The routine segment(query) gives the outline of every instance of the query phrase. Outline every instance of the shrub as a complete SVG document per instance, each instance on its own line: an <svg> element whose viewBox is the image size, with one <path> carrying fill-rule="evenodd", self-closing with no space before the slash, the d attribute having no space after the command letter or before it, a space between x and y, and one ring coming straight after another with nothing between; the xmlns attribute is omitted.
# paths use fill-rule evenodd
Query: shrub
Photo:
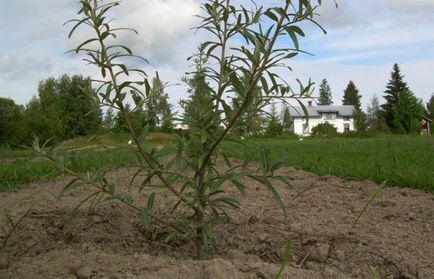
<svg viewBox="0 0 434 279"><path fill-rule="evenodd" d="M337 131L336 127L331 124L327 122L319 124L318 125L312 128L312 136L317 137L333 137L337 135L338 134Z"/></svg>
<svg viewBox="0 0 434 279"><path fill-rule="evenodd" d="M102 104L119 110L135 146L140 166L130 182L142 176L141 189L149 189L144 205L135 203L128 194L119 193L115 183L103 173L96 173L85 177L70 170L66 164L62 166L64 170L75 177L62 191L62 195L82 185L92 185L94 190L84 201L102 201L115 199L136 210L146 228L154 221L172 230L165 240L180 237L191 239L196 246L196 258L201 258L204 250L216 242L212 230L213 224L228 221L227 208L239 208L240 204L233 196L225 192L223 185L234 186L242 195L247 191L242 179L247 177L263 184L273 195L286 214L286 207L271 182L278 181L289 183L288 178L274 175L274 171L282 164L283 160L270 161L268 148L260 147L242 163L232 164L221 145L239 119L250 109L259 111L275 101L285 101L289 98L309 97L313 90L311 81L305 86L299 81L299 92L294 92L276 73L276 69L300 52L298 38L305 35L299 25L301 21L314 21L315 7L309 0L299 0L295 6L293 1L282 1L268 8L260 7L253 1L251 9L240 5L234 6L230 0L207 0L202 5L204 13L201 17L202 21L198 30L208 32L210 40L203 43L196 54L191 57L196 70L185 78L189 87L189 98L184 103L187 108L182 122L190 125L186 136L176 136L176 145L149 151L142 143L149 130L145 127L139 134L132 124L131 111L127 108L126 95L130 96L137 108L164 91L165 85L157 75L150 80L142 70L123 64L125 57L136 58L128 47L117 44L111 39L120 28L112 28L106 13L120 3L116 1L103 4L96 0L81 0L81 18L69 21L75 23L70 36L81 27L91 27L95 35L78 46L74 51L88 55L87 61L100 69L101 75L99 94ZM177 199L171 206L172 218L161 218L153 212L153 206L162 188ZM256 154L260 154L261 166L255 173L247 167ZM35 142L35 150L56 164L56 158ZM239 101L239 106L232 107L226 102L234 94ZM218 165L222 156L227 166L223 171ZM240 43L241 37L246 43L238 48L232 48ZM281 43L287 45L292 41L293 47L281 48Z"/></svg>

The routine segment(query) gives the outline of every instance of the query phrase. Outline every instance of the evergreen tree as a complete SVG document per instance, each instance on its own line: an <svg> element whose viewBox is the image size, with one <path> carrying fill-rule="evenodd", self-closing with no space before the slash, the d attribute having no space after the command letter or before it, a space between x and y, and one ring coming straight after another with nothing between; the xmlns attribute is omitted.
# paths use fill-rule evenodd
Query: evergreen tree
<svg viewBox="0 0 434 279"><path fill-rule="evenodd" d="M289 107L286 105L285 104L283 111L282 120L283 132L284 134L288 134L291 130L292 124Z"/></svg>
<svg viewBox="0 0 434 279"><path fill-rule="evenodd" d="M344 96L342 101L343 105L352 105L354 106L356 110L361 110L361 96L359 95L359 91L355 85L353 81L349 81L349 82L346 89L344 91Z"/></svg>
<svg viewBox="0 0 434 279"><path fill-rule="evenodd" d="M331 89L326 79L323 79L321 85L320 83L319 91L319 95L318 104L321 105L329 105L333 104L332 98L332 94Z"/></svg>
<svg viewBox="0 0 434 279"><path fill-rule="evenodd" d="M431 96L430 100L429 101L426 105L428 116L431 120L434 120L434 92Z"/></svg>
<svg viewBox="0 0 434 279"><path fill-rule="evenodd" d="M392 131L397 132L402 132L403 130L400 124L400 120L397 120L398 116L398 112L396 109L400 100L401 96L404 92L409 90L408 85L403 81L403 76L400 71L398 64L394 64L390 79L386 87L384 98L387 102L381 106L385 121L387 125Z"/></svg>
<svg viewBox="0 0 434 279"><path fill-rule="evenodd" d="M241 116L235 125L234 124L233 132L240 136L254 136L260 134L262 129L262 125L260 113L260 109L257 108L258 101L258 97L261 91L257 90L256 93L252 99L252 105L248 107L242 117ZM237 110L241 105L242 97L238 96L233 98L232 109Z"/></svg>
<svg viewBox="0 0 434 279"><path fill-rule="evenodd" d="M400 93L398 102L393 105L392 109L396 114L393 120L392 124L395 132L400 133L415 133L420 131L420 121L425 113L425 109L421 100L417 99L414 95L410 90L405 90Z"/></svg>
<svg viewBox="0 0 434 279"><path fill-rule="evenodd" d="M202 130L210 131L218 128L218 116L214 112L214 106L210 92L211 88L205 79L205 75L199 66L197 71L191 79L187 79L185 80L188 86L188 92L189 96L187 100L183 100L181 104L184 110L183 124L187 125L193 134L197 133Z"/></svg>
<svg viewBox="0 0 434 279"><path fill-rule="evenodd" d="M133 111L130 105L126 103L125 110L129 118L131 126L136 134L140 135L146 127L149 132L150 130L149 122L148 120L148 116L144 109L140 107L136 107ZM122 131L127 132L129 131L128 127L127 122L124 115L121 111L119 111L114 119L114 129L117 131Z"/></svg>
<svg viewBox="0 0 434 279"><path fill-rule="evenodd" d="M274 103L272 103L266 130L265 133L266 136L271 137L277 136L282 134L283 130L283 127L281 123Z"/></svg>
<svg viewBox="0 0 434 279"><path fill-rule="evenodd" d="M355 120L355 126L358 131L365 130L366 128L366 114L362 111L361 106L361 96L359 93L359 91L352 80L348 84L346 89L344 90L343 105L352 105L354 106L356 111L355 112L354 116Z"/></svg>

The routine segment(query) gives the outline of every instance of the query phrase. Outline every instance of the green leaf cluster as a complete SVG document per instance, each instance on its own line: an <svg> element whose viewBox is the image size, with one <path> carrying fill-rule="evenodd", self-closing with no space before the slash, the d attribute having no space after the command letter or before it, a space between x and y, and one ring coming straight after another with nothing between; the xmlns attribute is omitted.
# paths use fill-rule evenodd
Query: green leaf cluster
<svg viewBox="0 0 434 279"><path fill-rule="evenodd" d="M212 232L215 225L230 220L229 209L239 209L240 204L233 194L227 191L227 187L235 187L242 195L246 192L245 178L250 178L260 183L270 191L286 215L286 205L271 182L277 181L289 184L289 178L274 175L275 171L286 162L285 158L271 161L268 150L260 145L241 163L233 163L220 146L247 112L265 111L266 107L276 101L285 102L289 99L310 97L313 90L311 81L306 85L297 79L297 87L293 89L284 79L276 73L278 68L290 69L286 64L292 57L305 52L300 49L299 38L306 36L301 28L303 20L315 23L314 19L316 6L309 0L287 1L269 6L259 6L253 1L251 7L235 4L229 0L209 0L202 3L201 22L196 31L208 33L210 39L200 45L199 52L191 57L196 69L185 76L189 97L181 103L186 111L179 121L188 126L188 132L183 136L177 136L174 144L160 148L150 149L144 147L143 140L157 120L153 121L158 114L157 109L167 98L158 99L166 86L160 79L158 73L151 80L143 70L129 67L127 61L133 59L148 62L134 54L129 47L116 44L117 32L130 29L114 28L107 16L108 11L119 5L119 1L107 2L92 0L80 0L79 18L68 22L73 24L70 35L85 27L92 29L94 35L86 39L71 51L85 55L85 61L99 68L102 79L93 81L99 85L96 91L103 105L119 110L123 125L130 133L137 156L137 165L129 186L138 185L137 190L147 196L145 205L139 204L128 194L120 193L117 186L107 178L106 171L81 175L73 172L68 165L61 165L64 171L75 176L76 180L65 187L65 191L72 190L76 186L87 185L94 190L82 203L92 200L96 203L115 199L136 210L146 228L156 222L173 230L167 237L167 241L176 237L191 239L195 243L197 257L201 258L205 249L218 242ZM175 201L168 209L174 214L169 218L160 218L153 210L160 192L173 195ZM136 128L144 124L134 125L134 113L138 114L140 119L144 108L147 124L141 131ZM258 155L262 159L258 169L252 169L251 160ZM45 153L35 143L35 149L56 164L56 159ZM232 107L229 100L237 100ZM129 100L133 100L135 106L130 106Z"/></svg>

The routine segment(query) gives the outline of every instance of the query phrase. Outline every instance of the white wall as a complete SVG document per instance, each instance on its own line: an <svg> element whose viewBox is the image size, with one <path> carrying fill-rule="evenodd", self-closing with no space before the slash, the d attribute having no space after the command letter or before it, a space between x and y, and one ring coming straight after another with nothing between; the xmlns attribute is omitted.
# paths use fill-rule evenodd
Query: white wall
<svg viewBox="0 0 434 279"><path fill-rule="evenodd" d="M324 120L324 119L317 117L315 118L311 117L313 118L309 118L308 125L308 131L307 133L303 133L303 124L306 123L306 119L298 118L293 118L293 125L292 130L295 134L300 135L310 135L313 127L314 127L322 123L328 122L329 123L337 128L337 132L342 133L344 132L344 124L347 123L349 124L350 131L355 131L354 118L350 117L349 120L345 120L341 117L337 117L336 119L332 120Z"/></svg>

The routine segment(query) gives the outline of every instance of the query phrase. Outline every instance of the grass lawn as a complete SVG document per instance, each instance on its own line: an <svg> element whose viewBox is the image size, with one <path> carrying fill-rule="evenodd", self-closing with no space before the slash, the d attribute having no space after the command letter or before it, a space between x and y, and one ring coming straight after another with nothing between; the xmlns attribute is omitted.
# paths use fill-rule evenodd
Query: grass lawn
<svg viewBox="0 0 434 279"><path fill-rule="evenodd" d="M56 146L56 152L67 160L72 157L76 158L76 163L68 165L72 170L80 172L107 167L112 167L114 168L130 164L137 158L135 153L128 145L129 135L124 133L110 133L97 138L89 137L82 137L66 141ZM54 177L62 172L49 162L37 157L31 150L8 150L0 150L0 191L11 190L16 190L17 185ZM148 141L146 145L154 145L160 143L157 141Z"/></svg>
<svg viewBox="0 0 434 279"><path fill-rule="evenodd" d="M343 138L321 139L306 139L302 141L291 139L251 139L246 142L256 145L262 144L268 147L272 158L276 159L287 155L288 165L313 172L322 175L333 175L348 179L359 180L370 179L380 183L387 181L388 185L423 189L434 193L434 137L406 136L390 136L379 138ZM244 158L247 152L238 147L233 149L232 154L240 158Z"/></svg>
<svg viewBox="0 0 434 279"><path fill-rule="evenodd" d="M231 142L225 142L224 147L233 156L241 159L246 157L256 145L264 145L269 148L271 157L275 159L286 157L288 165L313 172L322 175L333 175L348 179L359 180L370 179L380 183L387 181L388 185L423 189L434 193L434 137L406 136L389 136L378 138L343 138L321 139L306 139L302 141L293 138L255 139L249 139L245 141L246 145L242 147L238 144ZM131 151L127 144L129 138L127 134L109 134L91 141L90 138L79 138L64 142L57 149L67 157L72 153L79 155L78 163L72 168L77 171L85 171L110 166L116 167L129 164L135 161L136 155ZM0 190L14 190L18 184L25 183L55 176L59 174L59 170L46 161L35 159L31 152L26 150L0 150ZM161 143L157 141L148 141L149 145Z"/></svg>

